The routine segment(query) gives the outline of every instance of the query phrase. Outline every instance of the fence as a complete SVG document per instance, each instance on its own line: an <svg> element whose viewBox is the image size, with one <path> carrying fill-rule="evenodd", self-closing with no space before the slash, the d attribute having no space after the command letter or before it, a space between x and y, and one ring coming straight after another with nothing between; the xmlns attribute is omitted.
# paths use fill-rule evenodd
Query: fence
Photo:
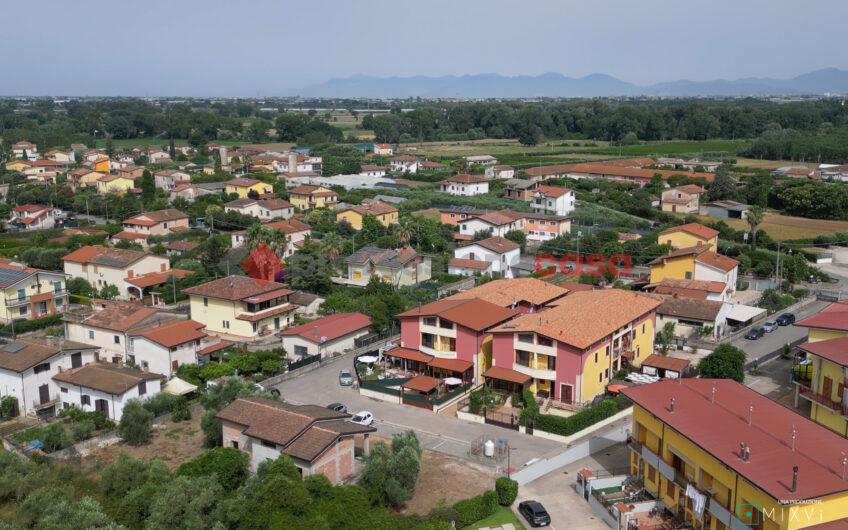
<svg viewBox="0 0 848 530"><path fill-rule="evenodd" d="M313 363L320 361L321 357L320 353L312 356L306 356L296 361L288 362L288 370L293 371Z"/></svg>
<svg viewBox="0 0 848 530"><path fill-rule="evenodd" d="M452 291L460 291L470 289L475 286L475 277L469 277L462 280L438 288L437 291L438 296L441 297L445 294Z"/></svg>
<svg viewBox="0 0 848 530"><path fill-rule="evenodd" d="M401 396L400 386L410 380L410 378L398 378L396 379L370 380L366 381L360 381L360 388L371 390L395 396Z"/></svg>

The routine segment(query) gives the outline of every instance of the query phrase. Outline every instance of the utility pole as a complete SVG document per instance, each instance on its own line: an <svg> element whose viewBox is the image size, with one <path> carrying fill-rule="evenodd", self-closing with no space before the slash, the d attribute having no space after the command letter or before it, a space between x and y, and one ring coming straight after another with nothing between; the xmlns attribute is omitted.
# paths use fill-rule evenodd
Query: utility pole
<svg viewBox="0 0 848 530"><path fill-rule="evenodd" d="M177 302L176 295L175 276L176 275L171 275L173 291L174 304L175 306Z"/></svg>
<svg viewBox="0 0 848 530"><path fill-rule="evenodd" d="M780 241L778 241L777 244L776 270L776 276L777 288L778 294L782 292L781 286L780 275L781 271L780 270L780 262L781 258L780 249Z"/></svg>

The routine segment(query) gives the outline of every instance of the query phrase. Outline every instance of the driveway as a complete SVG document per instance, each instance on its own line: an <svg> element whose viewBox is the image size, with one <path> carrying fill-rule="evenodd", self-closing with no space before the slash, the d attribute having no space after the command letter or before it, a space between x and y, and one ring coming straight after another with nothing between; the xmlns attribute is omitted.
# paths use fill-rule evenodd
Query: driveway
<svg viewBox="0 0 848 530"><path fill-rule="evenodd" d="M335 402L344 403L351 414L366 409L374 414L378 436L389 438L394 434L410 429L415 430L423 447L461 458L471 459L492 467L498 466L495 462L470 457L470 443L481 436L494 441L506 440L512 448L509 465L514 468L518 468L531 459L552 456L562 451L564 447L561 443L527 435L508 429L461 420L455 417L362 396L351 387L341 387L338 382L338 372L342 369L352 369L352 357L348 356L324 361L320 368L276 385L284 399L289 403L326 405ZM504 461L502 468L508 467Z"/></svg>

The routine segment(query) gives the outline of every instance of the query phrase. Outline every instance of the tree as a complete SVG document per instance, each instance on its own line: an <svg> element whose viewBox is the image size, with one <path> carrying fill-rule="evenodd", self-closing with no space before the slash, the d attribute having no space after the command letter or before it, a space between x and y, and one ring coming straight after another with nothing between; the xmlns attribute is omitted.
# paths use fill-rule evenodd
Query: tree
<svg viewBox="0 0 848 530"><path fill-rule="evenodd" d="M666 355L674 338L674 334L675 324L672 322L666 322L662 330L658 332L656 337L658 342L660 343L662 355Z"/></svg>
<svg viewBox="0 0 848 530"><path fill-rule="evenodd" d="M398 247L406 247L411 240L415 232L409 219L405 218L393 226L393 232L397 240Z"/></svg>
<svg viewBox="0 0 848 530"><path fill-rule="evenodd" d="M505 239L507 239L521 246L523 250L527 240L525 232L521 230L511 230L504 235Z"/></svg>
<svg viewBox="0 0 848 530"><path fill-rule="evenodd" d="M137 446L146 443L150 437L150 424L154 418L153 414L145 409L142 405L140 401L134 399L127 402L124 406L118 428L118 435L125 441L131 445Z"/></svg>
<svg viewBox="0 0 848 530"><path fill-rule="evenodd" d="M467 161L465 157L460 157L455 159L450 162L450 167L453 172L457 174L464 173L467 171L468 167Z"/></svg>
<svg viewBox="0 0 848 530"><path fill-rule="evenodd" d="M532 124L524 125L519 131L518 138L519 143L526 146L534 146L544 141L544 134L542 130L538 125Z"/></svg>
<svg viewBox="0 0 848 530"><path fill-rule="evenodd" d="M203 267L210 275L215 273L218 269L218 265L227 253L227 249L223 245L217 237L208 238L203 254L201 262Z"/></svg>
<svg viewBox="0 0 848 530"><path fill-rule="evenodd" d="M751 229L753 242L753 245L756 246L756 237L759 225L763 220L764 214L765 212L763 208L759 206L751 206L747 211L746 220Z"/></svg>
<svg viewBox="0 0 848 530"><path fill-rule="evenodd" d="M220 499L224 497L224 490L214 476L200 476L196 477L178 476L163 487L150 504L150 515L145 524L145 529L216 528L216 524L226 519Z"/></svg>
<svg viewBox="0 0 848 530"><path fill-rule="evenodd" d="M420 470L421 448L414 431L410 430L393 437L391 449L383 442L376 444L366 459L366 466L362 476L362 483L374 501L401 507L412 495Z"/></svg>
<svg viewBox="0 0 848 530"><path fill-rule="evenodd" d="M715 350L700 361L698 367L701 378L711 378L732 379L742 384L745 378L744 367L746 356L744 351L729 344L721 344Z"/></svg>
<svg viewBox="0 0 848 530"><path fill-rule="evenodd" d="M90 296L97 292L85 278L78 277L74 277L72 278L68 278L65 283L67 291L71 294L85 296Z"/></svg>
<svg viewBox="0 0 848 530"><path fill-rule="evenodd" d="M156 190L154 177L149 170L145 169L142 175L140 187L142 191L142 203L147 204L154 199Z"/></svg>
<svg viewBox="0 0 848 530"><path fill-rule="evenodd" d="M239 397L249 397L256 396L279 400L279 396L266 391L252 382L247 382L235 377L230 377L224 381L211 386L201 398L201 403L207 412L201 420L201 427L204 432L206 447L213 447L220 446L222 442L222 428L220 420L214 418L215 414L228 404Z"/></svg>
<svg viewBox="0 0 848 530"><path fill-rule="evenodd" d="M107 300L112 300L116 298L120 295L120 292L116 286L109 284L103 286L98 295L98 297Z"/></svg>
<svg viewBox="0 0 848 530"><path fill-rule="evenodd" d="M716 170L714 179L708 186L708 197L710 201L725 200L735 198L736 192L736 187L734 179L730 175L725 167L721 166Z"/></svg>
<svg viewBox="0 0 848 530"><path fill-rule="evenodd" d="M15 518L21 527L28 528L61 529L69 528L108 529L116 530L120 528L103 512L99 503L90 497L86 496L79 500L75 500L68 491L55 486L48 486L35 491L21 503L15 513Z"/></svg>
<svg viewBox="0 0 848 530"><path fill-rule="evenodd" d="M248 457L246 453L237 449L229 447L216 447L205 452L181 465L177 471L177 475L191 477L210 476L214 477L225 491L232 492L242 486L249 476Z"/></svg>
<svg viewBox="0 0 848 530"><path fill-rule="evenodd" d="M331 262L335 262L342 250L342 240L336 233L332 232L325 235L321 242L321 250L330 258Z"/></svg>
<svg viewBox="0 0 848 530"><path fill-rule="evenodd" d="M105 145L105 153L110 159L112 158L114 154L114 150L113 139L112 135L108 135L106 138Z"/></svg>

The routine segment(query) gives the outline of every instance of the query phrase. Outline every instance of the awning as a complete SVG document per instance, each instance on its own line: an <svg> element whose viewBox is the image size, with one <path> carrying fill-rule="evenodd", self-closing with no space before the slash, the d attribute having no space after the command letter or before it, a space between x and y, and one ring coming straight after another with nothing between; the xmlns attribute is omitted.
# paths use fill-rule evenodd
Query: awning
<svg viewBox="0 0 848 530"><path fill-rule="evenodd" d="M490 379L495 379L499 380L523 385L532 380L531 376L506 368L497 366L493 366L483 373L482 377Z"/></svg>
<svg viewBox="0 0 848 530"><path fill-rule="evenodd" d="M652 354L642 361L641 365L653 367L665 370L669 370L683 373L682 372L690 365L688 360L654 354Z"/></svg>
<svg viewBox="0 0 848 530"><path fill-rule="evenodd" d="M437 379L423 375L421 376L417 376L402 384L402 388L412 390L428 393L438 387L441 382Z"/></svg>
<svg viewBox="0 0 848 530"><path fill-rule="evenodd" d="M201 356L208 355L214 352L229 348L235 345L233 342L225 341L220 341L220 342L210 345L198 351L197 355Z"/></svg>
<svg viewBox="0 0 848 530"><path fill-rule="evenodd" d="M766 312L766 309L740 304L735 304L730 307L726 317L728 320L732 320L740 322L746 322Z"/></svg>
<svg viewBox="0 0 848 530"><path fill-rule="evenodd" d="M465 372L473 367L473 363L471 362L454 359L450 359L434 358L429 362L429 366L433 368L438 368L461 373Z"/></svg>
<svg viewBox="0 0 848 530"><path fill-rule="evenodd" d="M162 391L177 396L182 396L197 390L197 386L187 382L175 376L162 387Z"/></svg>
<svg viewBox="0 0 848 530"><path fill-rule="evenodd" d="M426 363L430 362L433 358L433 357L418 351L405 348L392 348L392 349L384 352L385 356Z"/></svg>

